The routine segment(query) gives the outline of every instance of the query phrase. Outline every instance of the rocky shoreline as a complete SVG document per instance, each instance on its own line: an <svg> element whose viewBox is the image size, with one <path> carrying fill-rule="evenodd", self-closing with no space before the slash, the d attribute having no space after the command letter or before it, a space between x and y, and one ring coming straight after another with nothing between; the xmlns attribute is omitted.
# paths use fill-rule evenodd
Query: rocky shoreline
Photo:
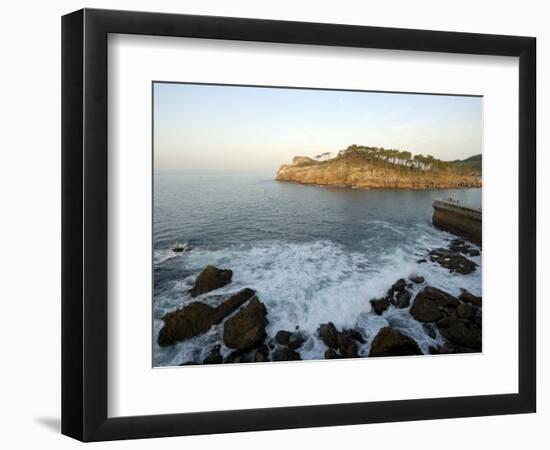
<svg viewBox="0 0 550 450"><path fill-rule="evenodd" d="M156 341L160 347L167 347L205 333L214 327L219 327L222 343L216 343L202 361L181 361L181 365L262 362L273 361L296 361L302 359L301 349L310 336L296 326L294 330L280 330L270 337L265 328L269 323L269 311L253 289L245 288L224 299L215 307L207 303L208 299L194 301L162 316L163 324ZM438 337L442 345L430 345L427 354L469 353L482 351L482 299L465 290L457 297L428 284L422 276L411 273L407 279L401 278L388 287L386 295L380 298L365 299L365 311L370 306L373 317L386 315L393 307L408 314L421 325L424 333L434 339ZM326 359L418 355L424 354L416 340L392 324L381 327L375 335L367 336L365 331L357 328L339 329L331 322L319 324L314 336L326 346L324 355ZM447 248L434 248L416 263L436 264L452 273L466 275L477 270L477 264L468 257L478 256L480 251L461 239L452 239ZM220 269L210 265L202 269L189 293L191 297L203 296L232 283L233 272L228 269ZM368 354L359 350L367 341L371 342Z"/></svg>

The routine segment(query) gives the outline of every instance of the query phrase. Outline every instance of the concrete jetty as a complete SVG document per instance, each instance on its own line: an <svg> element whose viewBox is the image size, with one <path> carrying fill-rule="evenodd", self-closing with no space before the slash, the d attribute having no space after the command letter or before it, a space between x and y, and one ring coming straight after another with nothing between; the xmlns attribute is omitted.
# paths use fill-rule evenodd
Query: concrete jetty
<svg viewBox="0 0 550 450"><path fill-rule="evenodd" d="M436 200L433 203L433 213L432 222L435 227L440 229L463 237L478 245L481 245L482 235L482 213L481 209L465 206L456 200L450 199Z"/></svg>

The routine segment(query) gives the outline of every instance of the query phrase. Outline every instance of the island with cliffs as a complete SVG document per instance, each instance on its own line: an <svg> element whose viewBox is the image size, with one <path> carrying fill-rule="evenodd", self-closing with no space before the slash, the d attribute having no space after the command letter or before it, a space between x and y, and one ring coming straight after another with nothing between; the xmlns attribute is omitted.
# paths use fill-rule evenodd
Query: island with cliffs
<svg viewBox="0 0 550 450"><path fill-rule="evenodd" d="M296 183L355 188L374 189L434 189L481 188L481 166L482 158L480 154L463 160L445 161L437 159L432 156L414 155L410 152L374 147L352 145L333 156L329 153L324 153L315 157L295 156L291 165L281 165L276 174L276 180Z"/></svg>

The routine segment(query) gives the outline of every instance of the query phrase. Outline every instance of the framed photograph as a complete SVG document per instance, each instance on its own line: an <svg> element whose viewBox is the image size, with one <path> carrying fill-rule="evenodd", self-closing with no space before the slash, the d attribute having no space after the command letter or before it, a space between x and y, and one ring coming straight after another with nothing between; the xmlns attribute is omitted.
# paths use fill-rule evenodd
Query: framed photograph
<svg viewBox="0 0 550 450"><path fill-rule="evenodd" d="M62 288L62 433L83 441L92 441L536 412L535 156L536 139L536 39L525 37L262 20L84 9L62 17Z"/></svg>

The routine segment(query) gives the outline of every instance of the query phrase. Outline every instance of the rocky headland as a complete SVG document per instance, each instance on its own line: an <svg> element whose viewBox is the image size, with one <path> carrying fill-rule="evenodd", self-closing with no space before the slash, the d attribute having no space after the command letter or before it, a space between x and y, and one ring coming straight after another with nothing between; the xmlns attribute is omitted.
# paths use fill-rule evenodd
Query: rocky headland
<svg viewBox="0 0 550 450"><path fill-rule="evenodd" d="M353 145L339 152L336 157L329 159L316 159L303 156L295 156L291 165L281 165L277 172L275 180L307 184L359 188L400 189L439 189L481 187L481 154L464 160L442 161L431 156L413 155L410 152L380 148Z"/></svg>
<svg viewBox="0 0 550 450"><path fill-rule="evenodd" d="M482 299L463 289L458 297L428 284L424 277L411 273L407 279L401 278L393 283L382 298L365 298L365 311L372 311L368 320L376 320L377 316L385 316L394 308L404 312L417 322L427 336L441 343L422 350L419 343L404 330L393 324L379 328L377 332L371 335L362 328L338 329L332 322L320 323L313 336L325 345L325 359L394 356L480 352L482 348ZM210 349L206 357L198 361L181 361L180 365L260 362L274 361L294 361L302 359L301 349L312 336L296 327L292 330L279 330L272 337L267 334L266 327L269 323L269 311L253 289L245 288L216 302L217 306L210 305L208 294L232 283L233 271L208 265L197 277L189 295L201 298L164 315L163 319L164 325L157 336L157 344L163 348L205 333L214 327L219 327L220 341ZM468 257L479 256L479 250L462 239L449 240L448 247L429 250L416 264L436 264L458 276L463 276L477 270L477 264Z"/></svg>

